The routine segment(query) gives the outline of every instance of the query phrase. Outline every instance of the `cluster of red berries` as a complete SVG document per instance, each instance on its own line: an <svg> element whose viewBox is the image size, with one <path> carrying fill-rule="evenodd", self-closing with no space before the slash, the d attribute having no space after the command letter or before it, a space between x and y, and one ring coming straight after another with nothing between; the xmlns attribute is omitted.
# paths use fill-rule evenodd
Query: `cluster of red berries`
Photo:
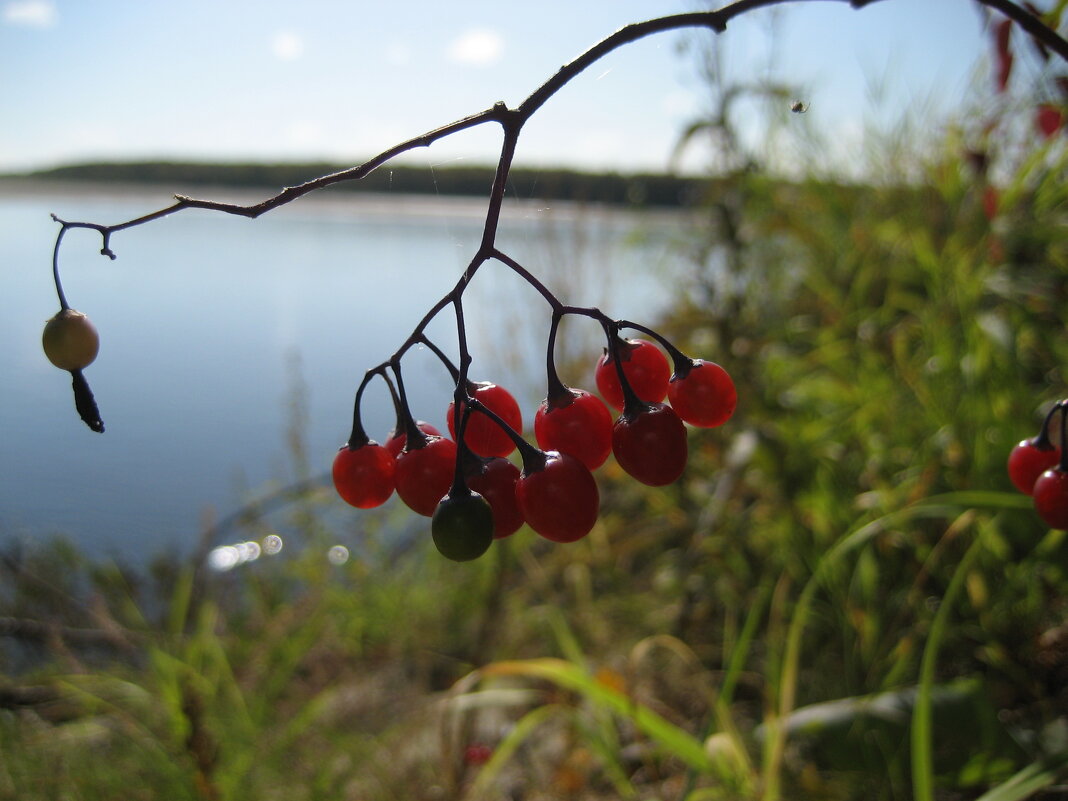
<svg viewBox="0 0 1068 801"><path fill-rule="evenodd" d="M1068 529L1068 460L1065 455L1068 451L1065 441L1068 436L1068 427L1065 423L1068 415L1068 400L1061 400L1055 404L1047 415L1038 434L1034 437L1019 442L1010 453L1007 466L1010 479L1018 490L1033 497L1036 513L1053 529ZM1060 445L1055 445L1051 436L1051 426L1058 415Z"/></svg>
<svg viewBox="0 0 1068 801"><path fill-rule="evenodd" d="M672 483L682 474L688 455L686 423L701 427L716 427L731 418L737 398L733 382L725 369L712 362L690 359L671 347L674 369L658 345L644 339L624 340L615 335L595 369L596 386L604 400L585 390L566 387L550 371L550 390L536 411L533 427L537 448L522 438L522 410L510 392L493 382L466 382L459 410L454 402L448 408L449 437L398 409L398 425L382 446L359 431L335 456L332 473L335 487L343 500L360 509L381 506L395 492L416 513L432 517L432 535L438 550L449 559L465 561L477 558L497 539L511 535L526 523L543 538L562 543L577 541L591 531L599 515L599 489L592 473L613 454L622 469L640 482L654 487ZM507 458L518 450L522 468ZM620 412L614 422L608 404Z"/></svg>

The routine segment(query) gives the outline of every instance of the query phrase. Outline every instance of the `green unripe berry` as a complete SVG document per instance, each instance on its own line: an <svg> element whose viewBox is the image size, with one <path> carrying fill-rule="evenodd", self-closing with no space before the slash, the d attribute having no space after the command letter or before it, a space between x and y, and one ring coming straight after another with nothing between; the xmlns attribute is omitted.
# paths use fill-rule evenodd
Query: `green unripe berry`
<svg viewBox="0 0 1068 801"><path fill-rule="evenodd" d="M491 506L479 493L470 492L459 496L448 495L440 501L432 517L431 527L434 544L442 555L451 560L460 562L474 560L487 551L493 541L494 522Z"/></svg>

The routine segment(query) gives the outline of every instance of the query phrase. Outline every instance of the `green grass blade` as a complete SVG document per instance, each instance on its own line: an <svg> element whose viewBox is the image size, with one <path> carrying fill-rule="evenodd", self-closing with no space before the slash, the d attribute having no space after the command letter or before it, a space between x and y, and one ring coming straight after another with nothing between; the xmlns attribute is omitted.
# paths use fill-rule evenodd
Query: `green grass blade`
<svg viewBox="0 0 1068 801"><path fill-rule="evenodd" d="M976 801L1020 801L1051 785L1063 776L1068 764L1068 756L1053 764L1043 761L1036 762L1028 765L1002 784L979 797Z"/></svg>
<svg viewBox="0 0 1068 801"><path fill-rule="evenodd" d="M508 661L493 663L480 670L482 677L509 676L522 676L550 681L563 688L577 692L591 702L603 707L628 720L647 736L690 767L702 773L708 772L713 767L701 741L626 695L602 684L575 665L560 659L545 658L520 661Z"/></svg>
<svg viewBox="0 0 1068 801"><path fill-rule="evenodd" d="M934 777L931 735L932 724L931 693L934 684L938 652L946 630L952 605L964 583L964 579L982 548L983 537L980 532L969 547L954 572L936 613L924 650L921 663L920 676L911 727L911 760L914 798L918 801L934 801Z"/></svg>

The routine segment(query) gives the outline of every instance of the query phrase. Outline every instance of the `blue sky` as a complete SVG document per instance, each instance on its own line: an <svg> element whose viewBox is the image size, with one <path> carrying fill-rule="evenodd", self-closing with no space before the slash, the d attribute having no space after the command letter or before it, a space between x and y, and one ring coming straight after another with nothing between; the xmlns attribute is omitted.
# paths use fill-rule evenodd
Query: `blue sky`
<svg viewBox="0 0 1068 801"><path fill-rule="evenodd" d="M692 0L614 0L610 2L409 1L403 2L184 0L180 3L118 0L0 0L0 170L18 170L90 159L187 158L259 160L323 159L353 164L393 144L501 101L516 105L566 61L625 23L703 7ZM885 87L885 115L909 106L956 107L975 80L975 66L987 47L980 16L972 0L884 0L859 12L840 2L800 2L776 12L764 10L735 21L720 39L735 74L743 76L766 64L771 40L779 77L805 86L806 122L845 144L855 142L870 111L871 86ZM631 45L603 60L554 98L526 126L516 163L578 166L626 171L664 168L680 129L701 107L701 86L693 58L679 54L680 34L665 34ZM444 141L414 156L416 163L492 162L499 146L496 129L485 128Z"/></svg>

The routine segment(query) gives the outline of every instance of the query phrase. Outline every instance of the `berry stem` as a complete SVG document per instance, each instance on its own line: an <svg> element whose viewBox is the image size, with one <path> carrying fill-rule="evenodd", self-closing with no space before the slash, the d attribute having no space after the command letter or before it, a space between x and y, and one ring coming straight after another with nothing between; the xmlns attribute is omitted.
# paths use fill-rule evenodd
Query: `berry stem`
<svg viewBox="0 0 1068 801"><path fill-rule="evenodd" d="M1053 411L1060 410L1060 455L1058 469L1063 472L1068 472L1068 402L1063 400L1054 405L1054 409L1047 417L1047 421L1052 415ZM1043 429L1047 427L1044 424Z"/></svg>
<svg viewBox="0 0 1068 801"><path fill-rule="evenodd" d="M435 344L424 333L419 336L418 341L432 351L440 360L449 372L454 382L459 383L459 370L449 357Z"/></svg>
<svg viewBox="0 0 1068 801"><path fill-rule="evenodd" d="M571 402L572 396L571 391L560 379L555 363L555 344L559 326L564 312L560 309L554 309L551 320L548 337L546 362L547 368L547 407L550 411Z"/></svg>
<svg viewBox="0 0 1068 801"><path fill-rule="evenodd" d="M1057 412L1064 408L1068 401L1063 399L1056 402L1051 408L1045 417L1039 432L1031 441L1038 450L1049 450L1055 447L1050 436L1049 430L1054 416ZM1064 420L1064 413L1062 410L1062 427Z"/></svg>
<svg viewBox="0 0 1068 801"><path fill-rule="evenodd" d="M357 449L367 444L370 440L362 424L361 411L362 396L367 386L375 375L381 375L386 381L397 404L396 395L391 383L380 367L370 369L366 372L355 394L353 409L353 422L350 436L347 442L347 447L351 450ZM398 422L400 419L398 406Z"/></svg>
<svg viewBox="0 0 1068 801"><path fill-rule="evenodd" d="M630 348L629 344L619 336L620 322L611 321L603 323L608 342L608 353L613 362L624 398L622 416L628 419L632 418L648 407L636 394L626 376L622 364L621 352L623 348Z"/></svg>
<svg viewBox="0 0 1068 801"><path fill-rule="evenodd" d="M510 426L506 421L476 398L470 396L466 402L470 409L486 415L498 425L506 433L516 446L521 456L525 471L531 472L542 468L546 460L546 453L532 445Z"/></svg>
<svg viewBox="0 0 1068 801"><path fill-rule="evenodd" d="M418 426L412 414L407 398L400 366L400 356L395 356L388 364L394 375L398 397L403 410L404 422L406 433L406 439L405 450L412 450L424 447L428 441L428 436Z"/></svg>
<svg viewBox="0 0 1068 801"><path fill-rule="evenodd" d="M468 347L462 300L458 292L453 302L456 321L460 368L453 373L455 381L453 411L457 445L453 484L450 494L457 497L462 494L470 494L464 474L464 453L467 449L465 438L466 428L471 413L468 373L472 359ZM433 348L443 360L445 355ZM450 367L452 363L445 359Z"/></svg>
<svg viewBox="0 0 1068 801"><path fill-rule="evenodd" d="M61 242L68 226L64 224L60 229L57 235L53 251L52 268L55 287L58 299L60 303L60 310L65 311L70 309L61 282L59 270L58 259Z"/></svg>
<svg viewBox="0 0 1068 801"><path fill-rule="evenodd" d="M667 350L672 359L674 375L679 379L685 378L694 365L694 360L679 350L676 346L660 333L646 326L627 320L617 321L617 327L636 330L651 337Z"/></svg>
<svg viewBox="0 0 1068 801"><path fill-rule="evenodd" d="M492 253L492 257L506 265L543 296L552 308L554 313L562 311L565 307L547 287L531 273L516 261L501 251L494 249Z"/></svg>
<svg viewBox="0 0 1068 801"><path fill-rule="evenodd" d="M411 424L418 427L417 423L411 416L410 411L402 403L393 381L384 369L379 371L389 390L394 407L396 418L394 428L394 432L409 432Z"/></svg>

